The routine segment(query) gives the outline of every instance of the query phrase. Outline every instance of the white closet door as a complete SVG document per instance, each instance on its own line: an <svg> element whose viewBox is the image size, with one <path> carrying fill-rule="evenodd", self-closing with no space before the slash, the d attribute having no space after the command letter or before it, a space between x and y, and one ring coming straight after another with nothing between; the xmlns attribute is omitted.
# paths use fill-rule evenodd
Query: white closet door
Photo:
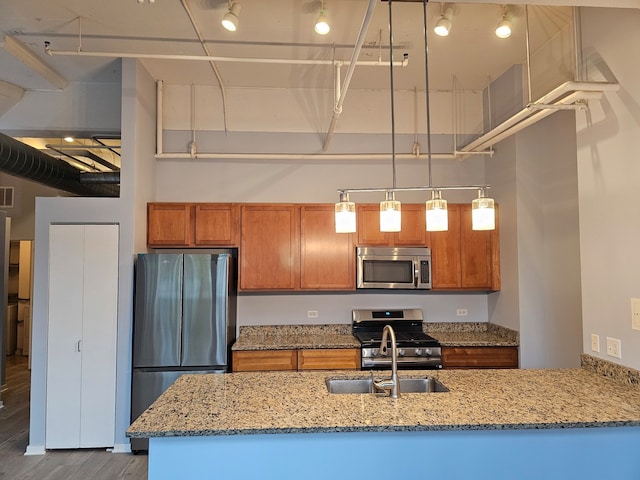
<svg viewBox="0 0 640 480"><path fill-rule="evenodd" d="M113 446L115 439L116 338L118 291L118 225L89 225L85 227L84 270L84 282L82 360L81 414L80 437L80 447Z"/></svg>
<svg viewBox="0 0 640 480"><path fill-rule="evenodd" d="M51 225L50 230L49 269L49 306L46 420L45 448L70 448L112 446L114 442L115 400L115 352L117 320L118 225Z"/></svg>

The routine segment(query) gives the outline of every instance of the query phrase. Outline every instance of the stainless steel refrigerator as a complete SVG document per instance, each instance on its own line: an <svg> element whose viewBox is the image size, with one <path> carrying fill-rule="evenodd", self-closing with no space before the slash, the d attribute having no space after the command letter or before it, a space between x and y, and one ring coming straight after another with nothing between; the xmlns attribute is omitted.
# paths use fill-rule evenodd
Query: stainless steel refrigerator
<svg viewBox="0 0 640 480"><path fill-rule="evenodd" d="M131 418L132 422L147 408L181 375L187 373L222 373L230 371L230 347L235 340L236 322L236 304L235 257L232 250L224 253L139 254L137 258L133 339L133 372ZM144 439L132 439L132 451L148 449L148 442Z"/></svg>

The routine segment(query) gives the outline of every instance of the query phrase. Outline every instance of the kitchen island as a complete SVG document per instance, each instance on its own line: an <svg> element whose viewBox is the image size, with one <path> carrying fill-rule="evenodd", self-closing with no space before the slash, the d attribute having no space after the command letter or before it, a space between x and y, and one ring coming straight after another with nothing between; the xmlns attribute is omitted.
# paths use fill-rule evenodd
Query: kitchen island
<svg viewBox="0 0 640 480"><path fill-rule="evenodd" d="M130 437L149 437L149 479L208 478L213 475L236 479L273 478L286 479L345 478L368 472L379 477L409 475L420 478L437 468L439 478L539 478L542 470L547 478L640 478L640 456L636 454L640 439L640 387L635 379L629 385L583 368L562 370L466 370L401 372L401 376L434 376L450 390L438 393L404 394L396 400L371 394L328 394L325 378L369 375L365 372L248 372L220 375L184 375L171 387L127 430ZM376 372L377 377L388 373Z"/></svg>

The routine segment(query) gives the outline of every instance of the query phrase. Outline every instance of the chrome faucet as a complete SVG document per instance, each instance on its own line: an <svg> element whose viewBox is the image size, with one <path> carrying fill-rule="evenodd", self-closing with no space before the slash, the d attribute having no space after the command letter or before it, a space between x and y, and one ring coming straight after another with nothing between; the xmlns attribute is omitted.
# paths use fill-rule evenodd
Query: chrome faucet
<svg viewBox="0 0 640 480"><path fill-rule="evenodd" d="M391 398L397 399L400 395L399 383L397 375L397 349L395 332L390 325L385 325L379 351L379 355L384 356L388 356L388 347L387 345L388 337L390 335L391 343L392 374L390 379L385 379L373 382L373 384L376 389L390 392Z"/></svg>

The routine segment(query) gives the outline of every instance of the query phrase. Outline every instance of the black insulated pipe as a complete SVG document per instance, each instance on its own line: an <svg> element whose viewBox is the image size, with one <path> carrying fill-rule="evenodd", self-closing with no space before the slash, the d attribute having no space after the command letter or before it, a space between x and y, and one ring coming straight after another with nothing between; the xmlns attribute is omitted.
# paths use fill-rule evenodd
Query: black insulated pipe
<svg viewBox="0 0 640 480"><path fill-rule="evenodd" d="M63 161L53 157L0 132L0 171L29 180L79 196L96 197L119 197L119 185L111 184L92 183L88 184L80 181L80 170Z"/></svg>

